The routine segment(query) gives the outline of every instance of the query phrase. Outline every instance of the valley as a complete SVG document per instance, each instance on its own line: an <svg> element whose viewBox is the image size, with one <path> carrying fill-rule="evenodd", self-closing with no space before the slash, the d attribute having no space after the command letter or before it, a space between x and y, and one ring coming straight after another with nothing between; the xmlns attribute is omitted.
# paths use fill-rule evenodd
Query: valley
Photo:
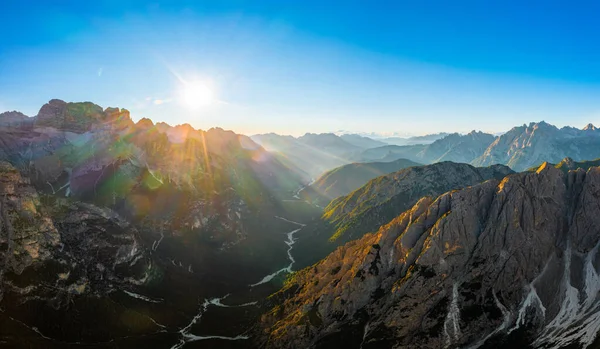
<svg viewBox="0 0 600 349"><path fill-rule="evenodd" d="M184 0L78 1L8 0L0 13L0 349L600 349L600 127L600 51L598 47L600 2L528 1L296 1Z"/></svg>
<svg viewBox="0 0 600 349"><path fill-rule="evenodd" d="M415 336L433 346L509 347L515 343L563 346L577 342L589 348L594 343L597 320L595 289L598 236L593 232L579 232L580 226L594 227L579 201L594 202L596 162L567 158L518 172L502 164L479 168L462 162L470 162L488 147L473 145L478 142L500 144L500 138L474 132L467 135L450 134L413 148L414 157L430 165L400 158L387 162L337 163L343 154L356 154L359 147L381 147L381 142L361 138L311 134L294 146L297 157L268 152L249 138L219 129L200 131L184 125L173 127L142 119L134 124L126 110L52 100L33 119L14 113L2 115L0 181L3 199L0 250L5 263L1 271L0 336L3 345L37 348L87 347L244 348L315 347L401 347ZM324 173L309 172L299 159L320 159L305 152L316 148L330 160L319 163ZM519 282L509 285L501 265L521 271ZM567 230L533 236L535 243L522 236L526 232L539 232L566 224ZM420 315L421 325L398 329L392 321L412 321ZM545 270L565 275L561 284L552 284ZM584 131L586 144L596 140L595 128ZM517 234L498 251L493 248L508 234ZM420 291L426 288L433 296L420 300ZM578 131L569 130L573 142L578 142ZM533 206L514 206L515 199ZM541 334L537 343L531 340L533 333ZM495 281L484 278L495 274ZM558 329L577 328L576 332Z"/></svg>

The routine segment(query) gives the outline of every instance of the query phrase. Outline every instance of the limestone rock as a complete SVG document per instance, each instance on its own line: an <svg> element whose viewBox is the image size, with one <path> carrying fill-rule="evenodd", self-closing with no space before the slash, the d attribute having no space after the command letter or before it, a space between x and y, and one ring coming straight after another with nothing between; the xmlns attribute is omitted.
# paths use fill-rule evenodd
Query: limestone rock
<svg viewBox="0 0 600 349"><path fill-rule="evenodd" d="M513 174L500 180L494 179L461 190L448 192L436 198L426 197L376 232L342 246L322 261L295 274L285 287L264 304L272 310L264 315L257 330L260 345L266 348L326 348L343 346L349 348L413 348L416 342L421 348L509 348L519 346L563 348L570 345L590 348L598 346L596 334L600 324L600 282L598 276L600 236L599 208L600 188L600 167L565 172L545 162L535 171Z"/></svg>

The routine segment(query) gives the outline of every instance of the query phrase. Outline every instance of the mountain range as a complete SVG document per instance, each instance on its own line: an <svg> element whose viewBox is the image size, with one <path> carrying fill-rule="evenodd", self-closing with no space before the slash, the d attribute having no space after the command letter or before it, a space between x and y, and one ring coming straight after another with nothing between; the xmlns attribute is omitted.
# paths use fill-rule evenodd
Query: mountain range
<svg viewBox="0 0 600 349"><path fill-rule="evenodd" d="M592 159L600 157L600 130L590 123L582 129L571 127L558 128L542 121L512 128L507 132L497 136L477 131L473 131L467 134L445 133L411 138L414 142L409 143L395 142L385 139L374 140L363 136L346 134L339 136L332 134L310 134L297 138L272 134L251 136L255 141L269 150L280 154L298 168L308 169L309 177L315 179L325 172L341 165L356 162L389 162L401 159L405 159L424 164L448 161L467 163L477 166L487 166L495 164L507 165L516 171L521 171L545 161L557 162L566 157L572 158L578 161Z"/></svg>
<svg viewBox="0 0 600 349"><path fill-rule="evenodd" d="M582 129L570 127L564 127L560 129L544 122L532 123L514 128L499 137L487 148L483 154L473 161L474 165L483 166L493 163L500 163L505 164L516 170L520 171L545 161L552 162L559 162L562 158L569 157L577 161L594 159L600 157L600 131L590 123Z"/></svg>
<svg viewBox="0 0 600 349"><path fill-rule="evenodd" d="M290 168L247 137L219 129L200 131L185 125L174 127L144 119L134 123L125 109L103 108L92 103L69 103L51 99L32 119L16 112L0 114L0 290L0 335L3 345L48 348L81 344L135 347L139 345L128 341L164 332L166 336L155 345L165 347L177 340L173 335L197 314L197 300L237 287L244 287L261 279L273 266L287 263L288 256L284 242L272 229L284 230L295 225L276 217L294 220L302 213L298 205L291 211L281 199L291 196L303 182L296 169Z"/></svg>
<svg viewBox="0 0 600 349"><path fill-rule="evenodd" d="M600 282L598 271L600 238L599 223L600 171L599 167L581 168L565 172L545 162L534 171L512 174L437 196L426 196L376 231L344 245L321 261L293 275L282 289L264 303L270 309L262 318L256 334L262 347L269 348L412 348L416 346L431 348L595 348L599 346Z"/></svg>
<svg viewBox="0 0 600 349"><path fill-rule="evenodd" d="M420 166L421 164L405 159L399 159L394 161L388 162L354 163L344 165L330 171L326 172L315 181L300 192L302 198L306 199L314 203L326 205L333 199L346 195L366 184L369 180L409 167Z"/></svg>
<svg viewBox="0 0 600 349"><path fill-rule="evenodd" d="M54 99L43 106L34 118L15 111L0 114L0 345L18 348L140 348L176 348L200 346L204 348L410 348L417 346L432 348L592 348L600 346L599 208L600 188L599 131L591 124L583 129L557 128L544 122L516 127L499 137L480 132L445 134L418 145L388 145L360 135L307 134L299 138L269 134L249 137L221 129L197 130L188 124L173 126L143 118L134 123L126 109L103 108L91 102L69 103Z"/></svg>

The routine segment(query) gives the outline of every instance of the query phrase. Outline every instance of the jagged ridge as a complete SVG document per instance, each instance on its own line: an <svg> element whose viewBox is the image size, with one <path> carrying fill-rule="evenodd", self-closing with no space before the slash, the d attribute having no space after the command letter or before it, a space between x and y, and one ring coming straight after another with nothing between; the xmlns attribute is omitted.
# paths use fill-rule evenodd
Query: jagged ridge
<svg viewBox="0 0 600 349"><path fill-rule="evenodd" d="M349 348L411 348L415 343L428 348L453 347L522 347L527 346L561 348L575 343L584 347L598 346L597 333L600 328L600 280L598 272L600 232L597 220L600 214L600 167L563 172L546 163L536 171L510 175L502 180L493 179L481 184L444 194L435 199L426 197L378 231L342 246L322 261L297 273L268 303L273 309L263 317L258 335L263 346L271 348L325 348L343 345Z"/></svg>

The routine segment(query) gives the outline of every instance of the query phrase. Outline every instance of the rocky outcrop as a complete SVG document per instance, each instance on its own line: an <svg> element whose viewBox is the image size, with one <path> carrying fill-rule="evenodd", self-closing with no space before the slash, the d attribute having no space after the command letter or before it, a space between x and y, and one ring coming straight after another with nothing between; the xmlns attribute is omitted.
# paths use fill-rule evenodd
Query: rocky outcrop
<svg viewBox="0 0 600 349"><path fill-rule="evenodd" d="M56 307L67 306L69 297L84 294L94 294L105 295L114 290L116 286L124 287L128 284L142 283L147 276L145 272L149 267L146 254L141 245L137 231L115 213L107 209L101 209L92 205L72 202L38 194L34 187L8 162L0 162L0 258L3 262L0 271L0 295L6 296L13 304L2 303L4 307L17 307L31 299L45 299Z"/></svg>
<svg viewBox="0 0 600 349"><path fill-rule="evenodd" d="M591 167L595 167L600 166L600 159L583 161L575 161L571 158L567 157L560 162L554 166L557 168L562 170L566 172L573 170L582 169L586 171L590 169Z"/></svg>
<svg viewBox="0 0 600 349"><path fill-rule="evenodd" d="M354 163L345 165L325 173L314 182L301 191L300 195L304 198L320 205L326 205L332 200L341 196L345 196L364 185L370 180L409 167L420 166L421 164L405 159L400 159L392 162Z"/></svg>
<svg viewBox="0 0 600 349"><path fill-rule="evenodd" d="M533 123L514 128L499 137L487 148L483 154L471 163L476 166L487 166L493 164L505 164L517 171L521 171L544 162L559 163L564 157L570 157L578 161L593 159L600 157L600 132L591 125L582 130L570 127L559 128L543 122Z"/></svg>
<svg viewBox="0 0 600 349"><path fill-rule="evenodd" d="M174 339L197 313L197 300L225 294L224 290L240 289L269 274L274 265L289 263L288 247L280 235L273 233L273 225L284 230L295 225L278 218L298 219L288 212L281 198L289 198L302 184L295 171L246 137L218 128L202 131L187 125L172 127L163 123L155 125L149 120L133 123L126 109L100 107L91 103L67 103L53 99L41 109L34 121L0 127L0 346L48 348L83 345L137 347L161 335L160 347L171 347Z"/></svg>
<svg viewBox="0 0 600 349"><path fill-rule="evenodd" d="M274 197L287 195L299 187L300 180L291 169L246 137L222 129L196 130L187 125L156 127L151 120L143 118L134 125L127 110L116 108L102 108L91 103L68 103L58 100L52 100L41 108L33 128L24 129L15 127L5 128L0 133L0 157L14 164L32 179L32 184L39 190L49 194L72 198L113 208L128 218L141 219L151 213L160 216L163 223L169 222L172 232L182 227L191 230L199 229L222 244L237 243L246 236L240 216L250 216L244 211L249 207L274 206ZM161 202L150 205L158 195L162 198ZM196 207L197 211L188 211L187 207ZM161 223L161 229L168 228Z"/></svg>
<svg viewBox="0 0 600 349"><path fill-rule="evenodd" d="M6 162L0 162L0 219L1 225L0 250L3 269L0 270L0 275L10 272L20 274L34 263L43 261L49 258L54 250L59 244L60 236L51 219L44 215L39 196L28 180L23 178L17 170L10 164Z"/></svg>
<svg viewBox="0 0 600 349"><path fill-rule="evenodd" d="M343 346L347 348L411 348L417 343L422 348L496 348L529 347L539 348L596 347L599 343L596 336L600 325L600 279L598 275L600 236L599 225L600 167L564 172L546 163L535 171L510 175L501 180L495 179L461 190L448 192L436 198L426 197L378 231L341 247L322 261L295 274L281 291L271 297L267 305L272 310L263 317L257 334L264 348L326 348Z"/></svg>
<svg viewBox="0 0 600 349"><path fill-rule="evenodd" d="M133 125L128 111L124 109L114 108L108 108L104 110L99 106L91 102L75 103L68 103L54 98L42 107L35 118L35 127L49 127L61 131L71 132L79 134L87 132L99 127L112 127L114 131L122 130Z"/></svg>
<svg viewBox="0 0 600 349"><path fill-rule="evenodd" d="M513 172L505 166L498 165L487 168L476 168L466 164L460 164L449 162L443 162L431 165L412 167L371 180L366 185L346 196L335 199L325 208L323 218L334 225L336 230L331 239L341 238L345 241L359 237L368 232L376 231L379 226L388 222L399 213L409 208L424 196L436 196L450 190L460 189L472 185L494 178L501 178Z"/></svg>
<svg viewBox="0 0 600 349"><path fill-rule="evenodd" d="M19 112L15 111L12 111L8 112L0 113L0 126L10 126L19 125L28 121L29 119L27 116Z"/></svg>
<svg viewBox="0 0 600 349"><path fill-rule="evenodd" d="M425 163L432 163L446 161L469 163L482 154L495 139L493 135L481 132L473 131L465 135L461 135L457 133L451 134L428 145L424 150L417 154L417 157Z"/></svg>

